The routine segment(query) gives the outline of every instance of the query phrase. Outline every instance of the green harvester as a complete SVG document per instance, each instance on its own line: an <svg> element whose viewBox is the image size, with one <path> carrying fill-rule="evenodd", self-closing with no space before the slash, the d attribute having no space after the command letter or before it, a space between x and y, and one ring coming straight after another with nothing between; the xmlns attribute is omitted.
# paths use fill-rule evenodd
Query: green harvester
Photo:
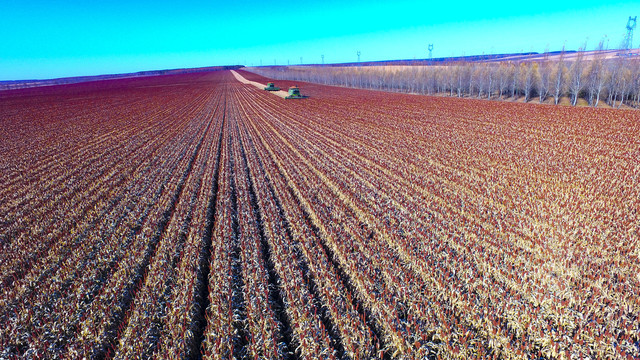
<svg viewBox="0 0 640 360"><path fill-rule="evenodd" d="M310 96L301 95L300 92L299 88L297 86L293 86L289 88L288 93L289 95L284 98L287 99L304 99L309 97Z"/></svg>
<svg viewBox="0 0 640 360"><path fill-rule="evenodd" d="M269 91L279 91L280 89L280 88L275 86L273 82L268 82L267 85L268 86L264 88L264 90Z"/></svg>

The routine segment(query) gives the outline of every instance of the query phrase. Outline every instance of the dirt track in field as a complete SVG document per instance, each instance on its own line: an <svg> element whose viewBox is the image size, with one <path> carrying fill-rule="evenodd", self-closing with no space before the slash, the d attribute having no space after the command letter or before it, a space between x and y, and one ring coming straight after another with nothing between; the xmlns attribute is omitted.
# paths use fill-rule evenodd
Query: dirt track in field
<svg viewBox="0 0 640 360"><path fill-rule="evenodd" d="M231 70L231 72L237 80L245 84L250 84L262 90L266 87L266 84L262 84L257 82L248 80L234 70ZM287 95L288 97L288 92L283 90L278 90L280 91L269 91L269 93L271 93L284 99Z"/></svg>

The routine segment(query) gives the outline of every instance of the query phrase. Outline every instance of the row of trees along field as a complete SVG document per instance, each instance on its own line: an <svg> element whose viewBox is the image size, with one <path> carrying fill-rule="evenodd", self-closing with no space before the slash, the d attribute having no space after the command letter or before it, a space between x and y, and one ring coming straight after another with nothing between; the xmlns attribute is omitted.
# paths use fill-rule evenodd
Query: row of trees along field
<svg viewBox="0 0 640 360"><path fill-rule="evenodd" d="M574 106L583 103L596 107L605 103L611 107L619 108L624 105L636 108L640 107L640 59L621 57L610 59L600 56L587 58L579 51L577 55L569 59L562 56L554 60L547 60L511 62L458 62L441 65L338 67L326 67L292 66L251 68L250 70L264 76L276 79L294 80L351 87L423 94L482 98L496 100L536 101L542 103L559 104L564 99Z"/></svg>

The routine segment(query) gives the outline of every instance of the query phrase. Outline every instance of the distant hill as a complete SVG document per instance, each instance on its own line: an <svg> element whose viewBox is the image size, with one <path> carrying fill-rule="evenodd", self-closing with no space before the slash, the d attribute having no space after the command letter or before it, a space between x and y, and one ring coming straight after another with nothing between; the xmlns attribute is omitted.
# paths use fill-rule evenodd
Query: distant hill
<svg viewBox="0 0 640 360"><path fill-rule="evenodd" d="M227 69L235 69L242 68L242 65L235 65L231 66L218 66L194 68L157 70L143 71L131 73L115 74L88 76L68 77L51 79L35 80L22 80L0 81L0 90L20 89L33 87L57 85L78 83L82 82L137 77L174 74L189 73Z"/></svg>
<svg viewBox="0 0 640 360"><path fill-rule="evenodd" d="M556 60L563 56L565 60L570 61L579 54L583 55L586 61L599 53L607 59L630 55L624 50L611 50L578 52L573 50L542 53L534 52L463 56L455 57L444 57L429 59L408 59L373 61L323 64L304 64L295 66L315 67L319 66L330 67L373 66L414 65L441 65L462 62L493 62L512 61L516 62L529 61ZM158 75L188 73L226 69L236 69L244 67L243 65L232 65L230 66L220 66L193 68L159 70L143 71L131 73L73 77L39 80L28 80L0 81L0 90L20 89L24 88L77 83L81 82ZM635 49L629 54L635 57L640 56L639 50ZM283 66L256 66L256 68L280 68Z"/></svg>
<svg viewBox="0 0 640 360"><path fill-rule="evenodd" d="M534 52L481 55L477 55L453 57L444 57L429 59L406 59L339 63L323 64L312 64L294 65L301 66L315 67L319 66L328 67L371 66L413 65L439 65L463 62L494 62L513 61L517 62L526 61L558 60L562 55L566 61L571 61L579 54L583 55L585 60L589 59L598 54L608 59L628 55L627 50L617 50L587 51L579 52L575 50L556 51L543 53ZM635 57L639 56L638 48L631 51L631 55ZM257 66L257 68L283 67L281 66Z"/></svg>

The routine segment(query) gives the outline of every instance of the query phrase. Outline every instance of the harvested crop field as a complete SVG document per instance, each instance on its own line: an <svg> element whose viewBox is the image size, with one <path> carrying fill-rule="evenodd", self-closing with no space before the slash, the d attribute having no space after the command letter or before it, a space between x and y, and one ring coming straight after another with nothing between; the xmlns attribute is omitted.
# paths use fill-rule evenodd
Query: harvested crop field
<svg viewBox="0 0 640 360"><path fill-rule="evenodd" d="M385 93L299 83L306 100L287 100L238 81L230 71L220 71L114 80L0 92L0 354L0 358L187 359L425 359L501 358L505 359L640 358L640 111L561 107ZM269 79L239 70L246 79L265 84ZM280 81L275 84L285 89L294 82Z"/></svg>

